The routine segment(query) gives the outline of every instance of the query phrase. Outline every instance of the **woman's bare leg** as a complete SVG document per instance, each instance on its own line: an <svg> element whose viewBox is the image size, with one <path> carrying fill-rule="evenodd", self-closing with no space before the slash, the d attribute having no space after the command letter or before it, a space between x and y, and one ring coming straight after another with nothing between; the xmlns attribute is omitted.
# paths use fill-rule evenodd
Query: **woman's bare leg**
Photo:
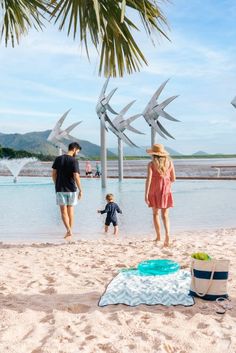
<svg viewBox="0 0 236 353"><path fill-rule="evenodd" d="M158 211L160 211L156 208L153 208L153 221L156 233L156 241L160 241L161 235L161 227L159 217Z"/></svg>
<svg viewBox="0 0 236 353"><path fill-rule="evenodd" d="M165 236L164 247L168 247L169 245L169 236L170 232L169 217L169 210L167 209L162 209L161 212L162 219L165 231Z"/></svg>
<svg viewBox="0 0 236 353"><path fill-rule="evenodd" d="M119 231L118 227L119 226L114 226L114 235L118 235L118 229Z"/></svg>
<svg viewBox="0 0 236 353"><path fill-rule="evenodd" d="M108 232L109 226L105 225L105 228L104 229L106 234Z"/></svg>

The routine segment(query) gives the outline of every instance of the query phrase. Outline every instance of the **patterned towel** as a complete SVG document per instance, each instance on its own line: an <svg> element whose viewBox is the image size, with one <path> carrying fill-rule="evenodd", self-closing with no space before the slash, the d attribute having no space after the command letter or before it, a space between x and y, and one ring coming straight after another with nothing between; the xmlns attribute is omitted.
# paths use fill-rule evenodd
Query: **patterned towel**
<svg viewBox="0 0 236 353"><path fill-rule="evenodd" d="M111 304L125 304L131 306L136 306L140 304L154 305L161 304L166 306L177 305L192 306L194 303L194 299L188 294L189 292L191 279L189 271L183 270L179 270L178 272L171 274L159 276L140 276L137 271L133 271L121 272L110 282L100 300L98 305L102 307Z"/></svg>

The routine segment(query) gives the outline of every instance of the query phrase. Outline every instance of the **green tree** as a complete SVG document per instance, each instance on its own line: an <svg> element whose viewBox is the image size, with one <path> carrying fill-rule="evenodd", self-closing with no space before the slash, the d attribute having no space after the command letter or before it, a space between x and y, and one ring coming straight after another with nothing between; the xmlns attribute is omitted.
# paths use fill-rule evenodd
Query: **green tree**
<svg viewBox="0 0 236 353"><path fill-rule="evenodd" d="M141 19L142 28L146 30L148 36L151 37L152 32L156 32L168 39L164 31L167 27L166 20L156 0L0 0L0 8L2 13L1 36L7 46L10 41L12 46L19 42L20 36L28 33L29 28L33 27L38 30L43 28L47 21L52 21L59 25L59 30L66 29L68 35L73 35L74 40L79 35L79 42L85 45L86 50L89 58L89 52L88 48L90 43L97 49L100 57L99 74L115 76L123 76L125 72L130 73L135 71L139 71L142 64L147 64L145 57L135 40L132 32L141 30L131 19L132 14L138 14Z"/></svg>

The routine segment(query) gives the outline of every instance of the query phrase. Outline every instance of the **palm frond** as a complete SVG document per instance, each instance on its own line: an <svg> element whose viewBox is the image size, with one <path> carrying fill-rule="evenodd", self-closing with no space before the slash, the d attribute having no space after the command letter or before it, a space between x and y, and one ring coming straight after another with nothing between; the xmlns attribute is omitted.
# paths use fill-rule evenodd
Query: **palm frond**
<svg viewBox="0 0 236 353"><path fill-rule="evenodd" d="M126 3L126 0L122 0L121 9L121 22L125 21L124 20L125 12Z"/></svg>
<svg viewBox="0 0 236 353"><path fill-rule="evenodd" d="M50 0L56 5L51 14L55 22L59 24L59 30L66 28L68 35L72 34L75 39L79 33L81 43L85 43L86 50L91 42L100 53L99 74L103 74L106 76L123 76L125 72L130 73L140 70L142 64L147 64L145 57L135 41L132 32L140 30L127 16L125 10L129 8L138 12L141 18L141 22L147 33L150 37L151 32L156 31L161 35L168 39L162 27L167 26L166 20L155 0L60 0Z"/></svg>
<svg viewBox="0 0 236 353"><path fill-rule="evenodd" d="M50 14L50 19L59 25L59 30L66 29L68 35L73 35L74 39L79 35L79 40L85 47L89 58L89 49L90 43L96 48L100 55L99 74L105 74L105 76L123 76L125 72L130 73L140 70L140 67L147 62L141 50L134 39L133 32L140 30L139 26L131 21L127 14L128 9L137 12L141 18L141 23L150 38L153 31L158 33L168 39L163 28L167 27L167 23L165 18L155 0L0 0L0 8L3 14L3 21L0 25L1 37L5 39L5 44L8 45L9 40L13 47L17 41L18 44L20 36L27 33L30 27L34 27L38 30L43 28L46 14Z"/></svg>
<svg viewBox="0 0 236 353"><path fill-rule="evenodd" d="M1 29L1 39L4 38L5 44L7 47L9 40L14 48L15 42L19 43L20 35L27 34L30 27L36 28L37 30L42 29L45 18L44 13L46 13L50 6L50 0L0 0L0 7L2 11L2 23L0 23Z"/></svg>

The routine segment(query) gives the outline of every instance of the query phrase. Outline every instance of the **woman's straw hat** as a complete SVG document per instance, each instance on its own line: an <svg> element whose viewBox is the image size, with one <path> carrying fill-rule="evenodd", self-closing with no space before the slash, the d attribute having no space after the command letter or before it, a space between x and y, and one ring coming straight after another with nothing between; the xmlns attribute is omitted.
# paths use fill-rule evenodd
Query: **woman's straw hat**
<svg viewBox="0 0 236 353"><path fill-rule="evenodd" d="M165 147L161 144L154 144L151 149L147 149L146 152L151 155L163 156L167 156L170 154L163 148Z"/></svg>

